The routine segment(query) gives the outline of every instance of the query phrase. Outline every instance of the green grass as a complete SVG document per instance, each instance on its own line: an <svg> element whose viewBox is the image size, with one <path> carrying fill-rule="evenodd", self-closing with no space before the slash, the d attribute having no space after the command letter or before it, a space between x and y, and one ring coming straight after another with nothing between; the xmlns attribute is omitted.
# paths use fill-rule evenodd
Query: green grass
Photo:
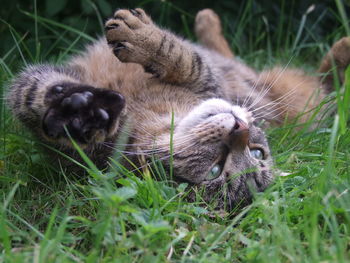
<svg viewBox="0 0 350 263"><path fill-rule="evenodd" d="M0 114L1 118L0 137L0 262L227 262L350 262L350 255L350 148L350 135L348 125L350 73L348 69L346 86L337 86L332 100L336 113L323 121L322 127L313 129L295 129L295 124L267 130L277 169L290 173L288 177L280 177L266 192L257 194L253 204L242 210L226 215L214 210L210 204L204 205L200 198L194 203L187 203L185 185L174 186L170 181L157 181L152 179L152 173L165 176L161 166L142 174L135 174L126 170L115 161L109 171L100 171L86 158L87 174L85 178L77 177L51 165L45 158L40 145L7 111L0 99ZM310 72L317 67L317 61L327 50L328 44L344 35L348 28L345 11L341 1L337 1L338 8L331 11L338 21L334 30L322 39L317 33L319 19L308 23L308 13L304 10L295 26L295 15L285 7L286 2L282 1L280 21L273 31L268 18L262 19L252 1L247 1L235 23L230 23L233 17L224 17L225 32L236 53L254 67L261 68L279 63L285 64L292 58L291 66L301 67ZM43 60L61 62L71 54L79 51L81 44L93 37L86 34L83 28L75 28L52 20L36 12L25 11L22 15L31 17L36 30L31 34L20 33L10 26L13 44L0 59L0 97L4 97L8 82L23 65ZM156 20L165 20L170 9L181 18L182 24L178 30L193 38L189 29L195 14L188 14L179 6L164 2ZM47 39L56 39L49 47L42 45ZM40 34L43 27L47 30L45 34ZM294 31L284 29L294 27Z"/></svg>

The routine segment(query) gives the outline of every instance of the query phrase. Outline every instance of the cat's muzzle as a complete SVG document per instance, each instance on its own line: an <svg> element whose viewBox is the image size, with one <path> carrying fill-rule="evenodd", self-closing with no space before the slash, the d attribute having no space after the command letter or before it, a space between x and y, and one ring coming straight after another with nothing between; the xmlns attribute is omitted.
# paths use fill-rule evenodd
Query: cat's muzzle
<svg viewBox="0 0 350 263"><path fill-rule="evenodd" d="M249 140L249 125L242 120L236 117L235 118L235 124L234 126L228 135L224 140L225 143L231 148L241 149L244 150L248 144Z"/></svg>

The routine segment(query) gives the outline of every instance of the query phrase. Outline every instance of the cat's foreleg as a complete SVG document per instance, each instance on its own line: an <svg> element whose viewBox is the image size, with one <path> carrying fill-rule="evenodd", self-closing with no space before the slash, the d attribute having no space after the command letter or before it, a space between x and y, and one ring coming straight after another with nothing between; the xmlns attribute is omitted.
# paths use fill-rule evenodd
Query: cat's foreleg
<svg viewBox="0 0 350 263"><path fill-rule="evenodd" d="M80 80L79 72L67 67L57 67L50 65L39 65L35 66L30 66L17 76L11 85L7 95L7 104L15 116L21 121L41 139L56 146L66 148L72 147L70 141L69 135L74 139L83 147L90 147L99 142L104 141L115 134L117 129L119 116L124 107L124 99L119 93L109 90L92 87Z"/></svg>
<svg viewBox="0 0 350 263"><path fill-rule="evenodd" d="M147 72L151 73L162 81L172 84L179 85L190 88L194 92L203 94L208 92L212 95L217 95L220 84L220 80L211 66L210 59L201 48L181 39L173 34L156 26L142 9L128 10L123 9L115 11L114 18L107 21L106 26L106 35L108 43L112 48L114 53L121 62L129 62L141 64Z"/></svg>

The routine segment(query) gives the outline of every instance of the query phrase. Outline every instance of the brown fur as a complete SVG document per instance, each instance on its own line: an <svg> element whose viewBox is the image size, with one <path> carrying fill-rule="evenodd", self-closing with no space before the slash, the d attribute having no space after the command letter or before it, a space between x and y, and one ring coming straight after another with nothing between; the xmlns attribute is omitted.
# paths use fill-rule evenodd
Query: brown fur
<svg viewBox="0 0 350 263"><path fill-rule="evenodd" d="M349 64L350 58L350 37L344 37L335 43L327 54L322 61L318 71L319 72L325 74L320 78L323 84L328 92L332 91L332 88L334 84L334 69L339 81L342 82L344 81L344 73L346 68Z"/></svg>
<svg viewBox="0 0 350 263"><path fill-rule="evenodd" d="M199 11L196 17L195 26L195 32L201 44L212 50L214 50L225 57L229 58L233 58L234 56L226 40L222 34L221 22L217 14L210 9L206 9Z"/></svg>
<svg viewBox="0 0 350 263"><path fill-rule="evenodd" d="M322 79L305 74L302 70L275 68L259 73L234 58L227 42L222 34L219 17L209 9L198 12L195 30L199 40L205 47L199 46L181 39L170 32L157 27L142 9L129 10L117 10L113 18L106 22L106 41L101 39L89 46L83 54L72 58L64 67L45 65L32 66L24 70L15 80L7 97L8 104L15 115L34 131L37 136L54 147L76 158L76 153L63 127L64 125L97 165L105 166L113 150L118 147L116 140L126 134L128 138L124 149L129 158L141 167L154 155L162 160L166 168L173 165L175 178L206 189L205 200L217 199L219 208L226 207L230 208L251 198L250 186L262 191L269 185L273 177L271 169L272 160L264 133L256 124L263 119L277 125L287 119L291 120L306 112L298 121L302 122L308 119L312 111L325 96L323 86L331 87L331 74ZM330 62L333 56L340 75L349 63L349 38L337 42L321 64L320 72L327 72L331 69ZM208 179L208 174L219 165L221 173L213 179ZM170 165L170 139L173 135L173 164ZM263 153L262 160L253 156L257 149ZM172 128L172 115L174 123Z"/></svg>

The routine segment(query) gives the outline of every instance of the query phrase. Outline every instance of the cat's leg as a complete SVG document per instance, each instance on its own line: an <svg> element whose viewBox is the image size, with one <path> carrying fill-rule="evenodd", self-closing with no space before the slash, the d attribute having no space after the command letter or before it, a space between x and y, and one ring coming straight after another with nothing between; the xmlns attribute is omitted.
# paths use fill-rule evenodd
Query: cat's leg
<svg viewBox="0 0 350 263"><path fill-rule="evenodd" d="M214 11L210 9L204 9L197 13L195 21L195 32L198 39L201 44L206 47L217 52L222 55L229 58L233 58L234 56L231 50L227 41L224 37L222 33L222 29L220 19L218 15Z"/></svg>
<svg viewBox="0 0 350 263"><path fill-rule="evenodd" d="M210 96L218 96L220 84L220 79L213 70L211 66L210 57L205 55L206 51L201 48L181 39L173 34L156 26L142 9L126 10L121 9L115 12L114 18L107 21L106 26L106 35L108 43L113 49L114 54L123 62L131 62L140 64L144 67L145 71L151 73L163 82L187 87L196 93L201 94L210 94Z"/></svg>
<svg viewBox="0 0 350 263"><path fill-rule="evenodd" d="M323 73L323 76L320 77L323 84L327 92L331 92L333 90L334 80L334 74L333 69L335 69L339 81L343 84L345 71L350 62L350 37L344 37L335 43L332 47L328 53L323 59L319 68L318 72Z"/></svg>
<svg viewBox="0 0 350 263"><path fill-rule="evenodd" d="M66 149L73 148L67 133L84 148L93 148L96 143L105 141L114 136L117 130L120 115L125 103L123 96L114 91L90 86L81 80L79 71L69 68L57 67L50 65L39 65L29 67L18 76L13 82L7 95L7 104L15 116L20 120L41 139L59 149Z"/></svg>
<svg viewBox="0 0 350 263"><path fill-rule="evenodd" d="M325 96L325 95L333 90L334 82L334 74L333 70L335 70L339 80L342 84L344 80L345 70L350 63L350 37L344 37L335 43L322 61L318 71L324 75L319 77L314 76L310 76L300 70L286 69L276 67L276 68L262 72L259 79L259 85L264 89L269 89L267 96L276 103L272 105L273 116L278 116L277 120L282 121L287 117L292 119L298 116L301 122L306 120L313 114L312 109L316 108ZM270 107L266 107L267 111Z"/></svg>

